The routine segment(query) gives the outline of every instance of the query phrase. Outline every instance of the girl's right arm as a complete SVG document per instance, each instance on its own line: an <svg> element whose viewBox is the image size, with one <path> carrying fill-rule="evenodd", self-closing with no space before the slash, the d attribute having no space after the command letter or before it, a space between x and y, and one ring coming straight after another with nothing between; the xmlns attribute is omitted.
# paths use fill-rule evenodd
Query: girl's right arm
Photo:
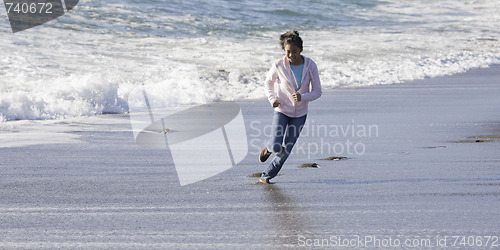
<svg viewBox="0 0 500 250"><path fill-rule="evenodd" d="M269 101L274 108L277 100L279 102L276 97L274 89L274 85L278 77L276 63L273 63L268 73L265 81L266 93Z"/></svg>

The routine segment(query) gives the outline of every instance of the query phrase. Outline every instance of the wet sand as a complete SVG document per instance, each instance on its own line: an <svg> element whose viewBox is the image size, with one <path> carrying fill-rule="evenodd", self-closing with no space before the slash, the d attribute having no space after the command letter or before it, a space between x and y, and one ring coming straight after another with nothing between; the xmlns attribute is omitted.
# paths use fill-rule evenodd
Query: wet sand
<svg viewBox="0 0 500 250"><path fill-rule="evenodd" d="M266 139L265 129L270 125L272 114L267 99L239 102L245 120L249 145L248 156L235 167L207 180L180 187L170 154L164 150L140 148L135 142L127 115L105 115L100 117L53 122L35 121L12 127L21 139L32 138L27 133L70 135L68 143L45 144L43 140L16 145L10 134L8 144L1 148L0 211L0 248L51 248L244 249L296 247L334 247L350 239L349 248L360 248L360 238L364 246L382 248L391 239L393 244L415 243L437 247L438 242L453 246L452 236L499 236L500 200L500 107L500 67L491 67L453 76L435 78L401 84L325 91L321 98L310 104L308 124L293 153L272 185L258 184L256 175L268 165L257 161L257 156ZM299 168L303 164L319 164L319 168ZM323 160L328 157L348 157L341 160Z"/></svg>

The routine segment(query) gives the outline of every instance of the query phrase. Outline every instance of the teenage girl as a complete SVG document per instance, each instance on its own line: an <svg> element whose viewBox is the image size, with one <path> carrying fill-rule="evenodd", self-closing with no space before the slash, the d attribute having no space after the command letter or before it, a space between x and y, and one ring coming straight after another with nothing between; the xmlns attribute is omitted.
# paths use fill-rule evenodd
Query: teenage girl
<svg viewBox="0 0 500 250"><path fill-rule="evenodd" d="M260 182L268 184L270 179L275 178L290 154L293 147L298 138L306 120L308 109L308 103L320 97L322 93L318 70L315 62L311 59L302 55L303 47L303 42L297 31L293 30L285 33L280 36L280 44L285 53L284 57L274 62L271 67L266 78L265 82L268 100L274 109L273 126L270 142L261 152L259 158L260 162L265 162L273 152L276 155L268 167L262 174Z"/></svg>

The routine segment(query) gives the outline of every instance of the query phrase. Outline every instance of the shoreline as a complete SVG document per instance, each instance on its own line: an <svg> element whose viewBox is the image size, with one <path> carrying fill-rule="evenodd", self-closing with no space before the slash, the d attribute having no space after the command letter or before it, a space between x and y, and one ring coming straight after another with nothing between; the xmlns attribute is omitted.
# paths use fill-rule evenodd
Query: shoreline
<svg viewBox="0 0 500 250"><path fill-rule="evenodd" d="M121 118L128 118L129 114L130 113L109 114L102 114L93 116L71 117L65 119L43 120L17 120L0 123L0 139L3 142L0 148L17 147L48 144L71 143L78 143L78 136L72 133L72 128L66 125L74 123L81 123L98 125L103 120L110 119L113 121L109 125L120 123ZM382 88L392 86L409 86L422 82L429 81L436 82L436 79L455 77L462 75L475 75L479 72L500 69L500 64L494 64L487 67L477 68L470 69L464 72L451 75L445 75L429 78L421 79L399 83L375 85L363 86L346 86L335 88L330 88L322 91L327 95L332 95L338 91L353 90L359 89L359 90L375 88ZM267 102L267 98L256 98L258 99L238 100L232 102L244 104L247 103ZM28 132L27 134L21 134L18 132L23 132L20 128L24 127L27 130L36 130L38 126L50 127L45 131ZM495 141L497 134L493 135L477 135L478 139L485 139L489 142ZM471 141L463 138L462 142ZM10 136L5 134L10 132ZM489 141L488 136L492 137ZM17 134L12 134L11 132L15 132ZM313 101L310 105L314 105ZM190 107L195 105L187 105ZM21 142L25 139L25 143ZM343 130L341 133L345 133Z"/></svg>

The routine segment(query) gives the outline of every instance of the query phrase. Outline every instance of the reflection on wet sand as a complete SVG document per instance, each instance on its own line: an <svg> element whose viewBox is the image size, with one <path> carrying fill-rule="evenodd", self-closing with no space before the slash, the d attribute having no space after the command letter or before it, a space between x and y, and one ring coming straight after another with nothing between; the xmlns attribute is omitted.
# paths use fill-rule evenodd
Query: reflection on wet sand
<svg viewBox="0 0 500 250"><path fill-rule="evenodd" d="M300 211L300 205L288 195L280 187L270 184L272 185L263 185L263 191L266 203L267 203L269 208L268 212L269 216L264 219L264 221L274 234L274 240L273 245L280 247L288 246L290 247L297 246L297 242L298 236L303 235L307 232L307 226L306 224L307 220L305 217L304 212Z"/></svg>

